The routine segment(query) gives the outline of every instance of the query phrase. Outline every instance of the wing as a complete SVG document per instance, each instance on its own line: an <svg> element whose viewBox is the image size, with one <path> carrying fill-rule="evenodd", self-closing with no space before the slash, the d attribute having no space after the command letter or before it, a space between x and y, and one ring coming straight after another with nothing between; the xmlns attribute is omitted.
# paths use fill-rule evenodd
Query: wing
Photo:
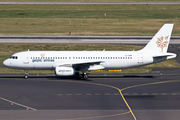
<svg viewBox="0 0 180 120"><path fill-rule="evenodd" d="M104 69L104 67L99 64L105 62L103 61L85 61L83 62L77 62L63 63L59 64L61 63L56 63L52 66L55 68L55 67L59 67L64 66L71 67L75 68L75 69L80 71L83 70L87 71L88 70L97 70Z"/></svg>

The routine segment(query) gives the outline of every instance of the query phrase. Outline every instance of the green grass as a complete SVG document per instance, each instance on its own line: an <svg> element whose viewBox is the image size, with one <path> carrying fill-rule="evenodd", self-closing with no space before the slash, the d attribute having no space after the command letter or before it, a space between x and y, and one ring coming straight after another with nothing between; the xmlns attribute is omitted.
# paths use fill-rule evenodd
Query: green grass
<svg viewBox="0 0 180 120"><path fill-rule="evenodd" d="M13 54L17 52L24 51L28 51L26 50L30 49L30 51L39 51L37 50L46 51L52 51L50 50L61 51L65 50L68 51L74 50L77 51L84 51L82 50L90 51L94 50L97 51L101 51L104 49L107 51L113 51L111 50L118 51L130 51L135 50L135 51L143 48L143 46L131 45L110 44L64 44L42 44L24 43L17 44L13 43L0 43L0 67L3 67L2 62ZM163 62L145 66L131 69L124 69L120 72L109 72L106 70L102 72L91 72L89 73L98 74L120 74L139 73L147 73L151 72L151 69L154 68L180 68L180 66L173 58L172 60L168 60ZM10 69L0 68L0 74L23 74L25 73L24 70L20 70ZM54 72L55 71L44 70L46 71L40 70L30 70L29 74L53 74Z"/></svg>
<svg viewBox="0 0 180 120"><path fill-rule="evenodd" d="M109 70L102 70L98 72L98 71L93 72L95 71L89 71L86 73L95 74L130 74L143 73L149 73L153 70L150 68L143 68L139 67L139 68L123 69L119 72L115 72L113 71L114 72L109 72Z"/></svg>
<svg viewBox="0 0 180 120"><path fill-rule="evenodd" d="M178 14L180 10L180 6L178 5L0 5L0 18L83 18L85 14L86 19L87 18L104 18L103 14L106 12L108 18L115 19L113 18L120 19L140 19L138 18L145 19L168 19L178 15Z"/></svg>
<svg viewBox="0 0 180 120"><path fill-rule="evenodd" d="M27 73L23 70L19 70L6 68L5 68L0 68L0 74L24 74ZM54 74L54 71L48 70L29 70L29 74Z"/></svg>
<svg viewBox="0 0 180 120"><path fill-rule="evenodd" d="M109 72L108 70L104 70L100 72L88 71L87 72L87 73L92 74L128 74L143 73L147 73L151 72L151 68L134 68L130 69L124 69L120 72ZM25 74L25 70L21 70L6 68L0 68L0 74ZM53 71L49 70L29 70L29 74L54 74L54 71L52 70Z"/></svg>
<svg viewBox="0 0 180 120"><path fill-rule="evenodd" d="M145 35L154 35L164 23L175 23L174 29L172 35L180 35L180 19L179 21L180 13L179 15L180 9L180 5L0 5L0 35L68 35L70 31L72 35L138 35L136 36ZM104 17L104 13L106 13L108 17Z"/></svg>

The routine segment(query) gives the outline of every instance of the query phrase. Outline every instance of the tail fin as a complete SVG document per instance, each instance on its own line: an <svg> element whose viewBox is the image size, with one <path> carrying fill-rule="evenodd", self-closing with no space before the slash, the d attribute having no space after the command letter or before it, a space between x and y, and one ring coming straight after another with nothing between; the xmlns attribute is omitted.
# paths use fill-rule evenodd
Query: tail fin
<svg viewBox="0 0 180 120"><path fill-rule="evenodd" d="M144 51L142 52L146 51L151 52L162 53L166 53L167 51L170 40L171 35L173 27L174 24L164 24L161 28L156 34L150 41L141 51Z"/></svg>

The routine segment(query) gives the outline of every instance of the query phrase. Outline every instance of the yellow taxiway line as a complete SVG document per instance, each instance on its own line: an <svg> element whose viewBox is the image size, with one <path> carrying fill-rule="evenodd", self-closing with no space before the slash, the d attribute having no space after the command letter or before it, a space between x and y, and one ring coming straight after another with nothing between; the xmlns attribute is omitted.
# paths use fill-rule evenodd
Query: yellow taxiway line
<svg viewBox="0 0 180 120"><path fill-rule="evenodd" d="M114 88L115 89L118 90L124 102L124 101L129 110L129 112L126 112L126 115L127 113L131 113L132 116L133 116L134 120L137 120L132 110L125 99L121 91L122 91L122 90L114 86L111 86L112 85L100 84L100 83L87 83L87 82L79 82L79 81L64 81L64 82L74 82L74 83L91 84L93 85L105 86L106 87ZM74 118L74 119L65 119L65 120L73 120L77 118ZM108 115L108 117L113 116L113 115ZM87 119L87 118L83 118L83 119ZM118 115L121 115L121 113L119 114ZM89 118L92 118L92 117L89 117ZM96 118L96 117L93 117L93 118ZM80 118L78 118L79 120ZM122 113L123 116L123 113ZM103 117L103 116L100 116ZM117 115L116 115L117 116ZM81 119L82 119L82 118Z"/></svg>

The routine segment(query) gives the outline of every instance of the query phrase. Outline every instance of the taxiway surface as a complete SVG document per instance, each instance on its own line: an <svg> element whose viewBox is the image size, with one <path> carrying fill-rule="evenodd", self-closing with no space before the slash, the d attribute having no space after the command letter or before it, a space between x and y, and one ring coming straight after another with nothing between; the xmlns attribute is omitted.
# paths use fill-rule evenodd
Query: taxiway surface
<svg viewBox="0 0 180 120"><path fill-rule="evenodd" d="M91 119L106 120L112 119L114 120L118 119L129 120L136 120L134 119L143 120L153 120L179 120L180 114L179 115L180 109L180 76L179 69L168 70L174 72L172 73L166 74L166 72L162 70L159 75L147 74L140 74L124 76L113 75L104 77L94 75L90 76L89 80L85 81L80 79L70 79L72 78L61 79L54 76L48 76L44 75L40 76L31 75L28 79L24 79L22 75L0 75L0 119L6 120L15 119L21 120L36 119L41 120L58 119L69 120L84 119L93 120Z"/></svg>
<svg viewBox="0 0 180 120"><path fill-rule="evenodd" d="M105 44L109 43L120 44L146 44L151 40L153 36L0 36L0 43L101 43ZM180 37L178 36L172 36L171 39L170 44L180 44Z"/></svg>

